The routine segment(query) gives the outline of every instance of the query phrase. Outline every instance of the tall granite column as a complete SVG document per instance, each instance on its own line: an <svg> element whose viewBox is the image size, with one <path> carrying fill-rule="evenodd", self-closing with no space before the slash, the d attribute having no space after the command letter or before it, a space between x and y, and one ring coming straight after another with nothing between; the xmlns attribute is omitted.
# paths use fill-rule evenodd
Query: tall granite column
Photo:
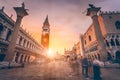
<svg viewBox="0 0 120 80"><path fill-rule="evenodd" d="M93 22L94 27L95 31L96 38L98 42L98 46L99 48L102 61L105 61L107 56L106 46L105 45L103 36L101 31L100 26L98 19L97 13L99 12L101 8L99 7L95 7L94 5L90 4L89 3L90 8L87 9L87 16L90 16Z"/></svg>
<svg viewBox="0 0 120 80"><path fill-rule="evenodd" d="M26 12L27 8L26 10L25 7L24 3L22 3L22 7L14 7L15 12L16 10L17 17L14 27L14 31L13 31L9 45L6 53L5 61L10 61L11 62L15 54L16 40L17 42L18 34L19 30L22 19L24 16L28 15L27 10Z"/></svg>

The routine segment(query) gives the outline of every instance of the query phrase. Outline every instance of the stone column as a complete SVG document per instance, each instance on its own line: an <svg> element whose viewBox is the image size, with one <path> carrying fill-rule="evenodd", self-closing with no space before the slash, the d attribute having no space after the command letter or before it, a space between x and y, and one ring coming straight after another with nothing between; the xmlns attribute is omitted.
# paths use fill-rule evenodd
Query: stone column
<svg viewBox="0 0 120 80"><path fill-rule="evenodd" d="M22 62L25 63L25 57L26 55L24 53Z"/></svg>
<svg viewBox="0 0 120 80"><path fill-rule="evenodd" d="M83 56L84 51L85 53L84 47L84 43L83 36L84 35L80 34L80 46L81 56Z"/></svg>
<svg viewBox="0 0 120 80"><path fill-rule="evenodd" d="M15 62L16 54L18 52L15 52L12 62Z"/></svg>
<svg viewBox="0 0 120 80"><path fill-rule="evenodd" d="M28 54L26 57L26 61L24 62L28 63Z"/></svg>
<svg viewBox="0 0 120 80"><path fill-rule="evenodd" d="M115 44L115 48L117 48L118 47L116 43L117 36L116 38L116 35L113 39L113 40Z"/></svg>
<svg viewBox="0 0 120 80"><path fill-rule="evenodd" d="M11 40L8 47L6 54L5 61L7 61L11 62L14 56L16 44L17 39L20 26L22 19L24 16L28 15L28 13L26 11L24 3L22 3L22 7L14 7L15 12L16 10L17 18L14 26L14 30L11 37Z"/></svg>
<svg viewBox="0 0 120 80"><path fill-rule="evenodd" d="M27 62L27 56L26 54L24 62L28 63Z"/></svg>
<svg viewBox="0 0 120 80"><path fill-rule="evenodd" d="M20 36L18 36L17 39L16 44L19 44Z"/></svg>
<svg viewBox="0 0 120 80"><path fill-rule="evenodd" d="M107 56L106 46L105 45L104 40L100 27L97 14L100 10L100 7L96 7L92 4L89 4L90 8L87 9L87 16L90 16L93 22L94 27L95 31L96 38L98 43L99 51L100 49L101 57L102 61L105 61Z"/></svg>
<svg viewBox="0 0 120 80"><path fill-rule="evenodd" d="M30 61L30 56L28 56L28 60L27 58L28 64Z"/></svg>

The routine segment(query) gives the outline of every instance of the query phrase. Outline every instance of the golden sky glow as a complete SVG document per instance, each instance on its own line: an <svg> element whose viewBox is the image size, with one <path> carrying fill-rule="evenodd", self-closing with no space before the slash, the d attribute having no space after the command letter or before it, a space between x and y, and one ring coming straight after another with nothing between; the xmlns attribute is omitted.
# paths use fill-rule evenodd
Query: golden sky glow
<svg viewBox="0 0 120 80"><path fill-rule="evenodd" d="M30 9L29 10L28 13L30 14L24 18L22 22L23 27L27 29L26 30L30 32L33 37L38 41L41 41L41 34L43 23L46 17L47 14L49 18L50 27L51 31L50 32L50 48L56 52L59 51L57 52L63 53L64 49L65 48L69 49L70 48L79 40L79 35L80 33L84 33L87 29L91 23L91 19L84 14L81 13L84 12L88 6L88 3L92 3L96 5L94 6L98 6L102 7L102 10L105 11L110 11L108 10L115 11L120 11L119 9L120 7L119 2L120 4L120 0L0 0L0 7L5 6L5 12L10 16L12 13L14 21L16 19L16 15L15 12L12 7L17 6L21 6L21 3L24 2L25 2L26 8Z"/></svg>

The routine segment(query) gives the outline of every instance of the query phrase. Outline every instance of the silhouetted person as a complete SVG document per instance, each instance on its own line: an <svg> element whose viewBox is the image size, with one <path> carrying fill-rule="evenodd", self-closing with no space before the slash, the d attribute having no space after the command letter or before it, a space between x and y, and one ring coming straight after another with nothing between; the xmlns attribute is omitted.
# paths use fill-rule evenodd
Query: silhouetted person
<svg viewBox="0 0 120 80"><path fill-rule="evenodd" d="M92 72L92 61L89 57L88 62L88 71L90 75Z"/></svg>
<svg viewBox="0 0 120 80"><path fill-rule="evenodd" d="M73 71L73 75L79 75L79 63L76 55L75 54L73 58L73 55L70 59L70 64Z"/></svg>
<svg viewBox="0 0 120 80"><path fill-rule="evenodd" d="M98 59L95 58L93 61L93 74L94 80L102 80L101 75L100 65L102 65L102 61L101 63Z"/></svg>
<svg viewBox="0 0 120 80"><path fill-rule="evenodd" d="M82 75L85 75L85 77L88 77L88 59L87 58L83 58L82 61Z"/></svg>

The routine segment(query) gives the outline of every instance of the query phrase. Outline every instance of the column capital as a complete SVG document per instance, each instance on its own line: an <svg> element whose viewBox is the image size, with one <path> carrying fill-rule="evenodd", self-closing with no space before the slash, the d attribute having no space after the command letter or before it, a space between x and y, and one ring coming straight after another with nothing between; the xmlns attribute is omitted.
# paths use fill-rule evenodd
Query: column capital
<svg viewBox="0 0 120 80"><path fill-rule="evenodd" d="M21 18L29 14L27 12L28 9L25 9L25 5L24 2L23 2L21 7L13 7L16 12L17 16L17 17L21 17Z"/></svg>

